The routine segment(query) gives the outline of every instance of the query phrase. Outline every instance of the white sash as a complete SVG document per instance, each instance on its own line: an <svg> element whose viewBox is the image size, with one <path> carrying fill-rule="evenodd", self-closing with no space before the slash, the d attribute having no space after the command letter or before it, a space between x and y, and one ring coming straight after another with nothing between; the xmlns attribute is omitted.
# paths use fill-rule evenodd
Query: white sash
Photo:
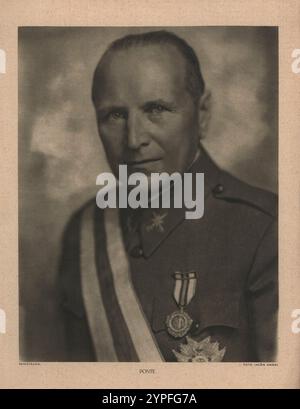
<svg viewBox="0 0 300 409"><path fill-rule="evenodd" d="M120 308L138 357L139 361L144 362L161 362L163 359L155 340L134 290L131 278L129 263L123 241L119 218L119 209L104 209L104 224L106 236L107 252L112 274L114 286ZM117 356L113 344L113 338L106 315L107 313L103 304L99 283L95 261L95 249L93 215L93 211L94 207L88 207L84 212L82 223L81 250L81 273L84 303L85 303L88 320L98 361L117 361Z"/></svg>
<svg viewBox="0 0 300 409"><path fill-rule="evenodd" d="M81 270L81 279L83 298L92 339L96 355L97 361L107 361L112 362L118 360L113 344L113 340L102 299L97 272L95 254L94 225L94 217L95 205L91 204L84 211L81 223L80 258Z"/></svg>

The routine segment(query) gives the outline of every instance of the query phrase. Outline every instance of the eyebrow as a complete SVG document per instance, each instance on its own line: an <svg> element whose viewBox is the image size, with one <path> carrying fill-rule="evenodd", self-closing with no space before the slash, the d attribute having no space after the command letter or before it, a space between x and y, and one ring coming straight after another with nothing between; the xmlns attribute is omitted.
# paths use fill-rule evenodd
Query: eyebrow
<svg viewBox="0 0 300 409"><path fill-rule="evenodd" d="M158 99L154 100L148 101L142 105L142 108L148 108L152 106L153 105L162 105L167 107L168 109L173 110L176 108L176 104L172 103L174 102L167 101L163 99Z"/></svg>
<svg viewBox="0 0 300 409"><path fill-rule="evenodd" d="M161 105L165 106L169 109L171 110L175 110L176 108L176 104L172 102L164 100L165 99L154 99L156 100L151 100L144 103L139 107L145 110L145 109L149 108L153 105ZM127 112L128 110L125 106L117 105L110 105L106 106L102 107L104 108L98 107L96 108L97 112L98 113L102 116L104 116L109 113L116 110L125 111Z"/></svg>

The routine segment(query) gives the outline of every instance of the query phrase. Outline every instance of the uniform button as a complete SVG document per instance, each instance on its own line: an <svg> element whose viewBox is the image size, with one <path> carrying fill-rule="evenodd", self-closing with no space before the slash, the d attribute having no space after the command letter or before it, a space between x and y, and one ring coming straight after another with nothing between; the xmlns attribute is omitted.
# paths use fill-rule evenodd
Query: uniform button
<svg viewBox="0 0 300 409"><path fill-rule="evenodd" d="M215 194L219 194L223 192L224 190L224 186L221 184L217 184L213 189L213 193Z"/></svg>
<svg viewBox="0 0 300 409"><path fill-rule="evenodd" d="M195 322L195 320L192 324L191 330L190 331L191 335L196 335L199 331L200 326L199 322Z"/></svg>
<svg viewBox="0 0 300 409"><path fill-rule="evenodd" d="M138 258L143 256L143 251L141 247L137 246L135 247L131 250L130 255L135 258Z"/></svg>

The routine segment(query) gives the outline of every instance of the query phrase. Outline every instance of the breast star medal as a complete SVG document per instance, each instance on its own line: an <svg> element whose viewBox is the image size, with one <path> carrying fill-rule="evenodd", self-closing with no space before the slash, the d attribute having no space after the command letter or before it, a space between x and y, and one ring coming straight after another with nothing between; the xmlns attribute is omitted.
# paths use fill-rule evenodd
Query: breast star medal
<svg viewBox="0 0 300 409"><path fill-rule="evenodd" d="M188 336L186 338L186 344L179 344L179 352L173 349L172 351L176 357L178 362L220 362L222 361L226 351L226 348L220 349L218 342L212 342L211 337L207 337L201 341L197 341Z"/></svg>
<svg viewBox="0 0 300 409"><path fill-rule="evenodd" d="M190 272L184 273L176 272L174 275L175 282L173 295L176 302L178 306L178 310L175 311L166 317L166 327L169 334L175 338L181 338L185 336L189 331L192 325L193 321L192 319L184 309L191 301L195 294L196 288L197 277L195 272Z"/></svg>

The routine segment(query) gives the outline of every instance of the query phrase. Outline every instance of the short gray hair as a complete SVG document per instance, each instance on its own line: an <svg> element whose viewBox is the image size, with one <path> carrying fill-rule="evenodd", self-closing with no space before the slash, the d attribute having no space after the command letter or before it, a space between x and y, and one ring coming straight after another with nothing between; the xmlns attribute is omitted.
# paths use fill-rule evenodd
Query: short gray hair
<svg viewBox="0 0 300 409"><path fill-rule="evenodd" d="M184 40L173 33L165 30L161 30L159 31L155 31L139 34L128 35L116 40L110 44L98 63L94 73L92 87L92 98L94 105L97 98L97 86L101 76L101 64L106 57L116 51L125 50L134 47L165 44L174 46L184 58L186 62L186 77L187 89L196 104L204 91L205 85L202 75L198 58L192 47Z"/></svg>

